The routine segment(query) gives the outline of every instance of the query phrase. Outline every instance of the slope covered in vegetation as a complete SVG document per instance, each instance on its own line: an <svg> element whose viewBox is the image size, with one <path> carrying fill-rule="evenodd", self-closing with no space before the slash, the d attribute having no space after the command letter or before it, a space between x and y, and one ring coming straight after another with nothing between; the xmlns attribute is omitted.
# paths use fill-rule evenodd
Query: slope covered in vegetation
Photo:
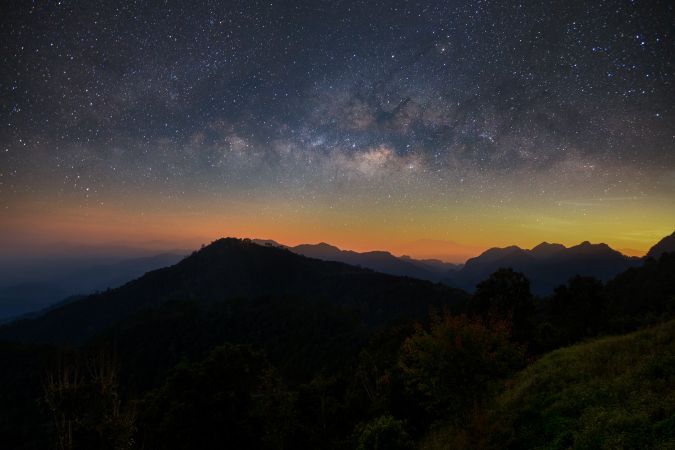
<svg viewBox="0 0 675 450"><path fill-rule="evenodd" d="M673 443L674 327L675 255L669 254L623 273L606 285L590 277L574 277L547 299L533 297L527 277L510 269L499 269L479 284L473 296L430 282L386 275L338 263L328 263L243 241L224 239L202 249L175 266L153 272L125 286L66 305L38 319L21 321L0 329L0 361L7 362L0 373L0 432L5 447L26 450L49 448L114 450L150 448L159 450L218 449L227 441L238 448L283 449L287 448L388 450L422 448L666 448ZM599 338L604 335L626 333L648 325L658 327L623 337ZM64 341L81 343L78 347L63 346Z"/></svg>
<svg viewBox="0 0 675 450"><path fill-rule="evenodd" d="M500 428L510 431L503 436L512 448L675 448L675 320L658 326L623 336L605 338L554 351L520 373L501 399L497 414L500 419Z"/></svg>
<svg viewBox="0 0 675 450"><path fill-rule="evenodd" d="M121 287L87 297L51 311L33 320L19 321L0 328L0 340L80 345L106 328L137 313L174 301L195 301L202 305L225 302L240 298L290 297L325 301L336 307L351 310L366 326L373 327L401 319L420 319L426 316L430 306L454 309L467 299L467 293L438 284L406 277L397 277L335 262L322 261L301 256L284 249L258 245L248 240L226 238L215 241L173 266L153 271Z"/></svg>
<svg viewBox="0 0 675 450"><path fill-rule="evenodd" d="M422 443L421 448L431 449L471 447L525 449L675 449L675 320L666 323L626 335L607 337L557 350L547 354L520 372L511 380L493 408L486 416L487 425L483 424L469 433L453 431L452 427L438 430Z"/></svg>

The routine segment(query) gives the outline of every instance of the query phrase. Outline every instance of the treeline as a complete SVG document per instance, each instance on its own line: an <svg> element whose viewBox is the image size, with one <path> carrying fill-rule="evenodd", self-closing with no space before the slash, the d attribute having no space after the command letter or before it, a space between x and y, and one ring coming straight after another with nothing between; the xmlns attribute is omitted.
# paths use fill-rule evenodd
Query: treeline
<svg viewBox="0 0 675 450"><path fill-rule="evenodd" d="M457 448L500 448L500 442L492 442L488 412L510 377L546 352L596 336L622 333L675 317L675 254L665 254L658 260L647 260L643 267L628 270L605 285L593 278L575 277L546 299L534 298L524 275L502 268L478 285L475 294L451 310L433 306L426 321L392 320L375 328L364 322L356 309L297 296L266 296L205 303L194 300L166 302L116 323L75 349L23 344L0 344L4 369L0 374L0 433L7 448L116 449L181 449L240 448L263 449L410 449L433 429L443 425Z"/></svg>

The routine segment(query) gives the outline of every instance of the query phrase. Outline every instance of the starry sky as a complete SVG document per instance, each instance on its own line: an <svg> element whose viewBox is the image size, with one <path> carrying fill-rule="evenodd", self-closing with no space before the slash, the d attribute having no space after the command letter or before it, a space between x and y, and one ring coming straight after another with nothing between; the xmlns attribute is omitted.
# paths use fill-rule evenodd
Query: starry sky
<svg viewBox="0 0 675 450"><path fill-rule="evenodd" d="M2 61L0 76L0 245L17 247L46 242L123 243L192 246L222 236L271 238L289 244L324 241L355 250L382 249L419 256L461 260L489 246L516 244L527 247L544 240L572 244L585 240L605 242L630 254L639 254L675 228L675 77L673 4L668 1L338 1L86 1L5 1L0 26Z"/></svg>

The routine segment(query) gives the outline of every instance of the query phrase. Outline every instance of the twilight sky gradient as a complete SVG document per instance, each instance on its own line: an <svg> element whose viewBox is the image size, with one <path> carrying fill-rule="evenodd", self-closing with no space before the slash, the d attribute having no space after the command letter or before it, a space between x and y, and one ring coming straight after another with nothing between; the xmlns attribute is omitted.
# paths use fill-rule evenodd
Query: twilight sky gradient
<svg viewBox="0 0 675 450"><path fill-rule="evenodd" d="M602 241L629 253L639 253L675 229L675 79L673 4L668 1L383 1L187 2L91 1L20 1L5 3L0 27L2 62L0 72L0 245L16 247L62 241L85 243L156 243L169 248L192 246L226 235L271 238L287 244L324 241L355 250L378 249L459 261L489 246L515 244L528 247L544 240L573 244L583 240Z"/></svg>

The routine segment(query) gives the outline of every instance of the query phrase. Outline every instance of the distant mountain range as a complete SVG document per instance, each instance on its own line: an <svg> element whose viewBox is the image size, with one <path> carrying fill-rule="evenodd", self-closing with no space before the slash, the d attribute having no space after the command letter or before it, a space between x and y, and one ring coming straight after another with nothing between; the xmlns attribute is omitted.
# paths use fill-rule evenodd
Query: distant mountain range
<svg viewBox="0 0 675 450"><path fill-rule="evenodd" d="M525 274L530 281L533 293L540 295L548 295L557 287L576 275L590 276L606 281L628 268L642 265L642 258L626 256L604 244L592 244L587 241L568 248L561 244L544 242L531 249L525 249L515 246L488 249L480 255L470 259L463 265L446 263L438 260L419 260L406 256L397 257L386 251L359 252L344 250L326 243L306 244L290 247L271 240L253 240L258 244L283 248L302 255L327 261L336 261L367 268L384 273L400 276L405 276L443 283L472 292L477 284L501 267L509 267ZM661 253L675 251L675 233L662 240L651 249L646 257L658 257Z"/></svg>
<svg viewBox="0 0 675 450"><path fill-rule="evenodd" d="M459 271L448 273L448 277L442 281L448 284L472 292L475 288L476 284L488 277L493 272L502 267L508 267L523 273L530 280L532 292L541 295L549 294L558 286L565 283L568 279L576 275L590 276L606 281L625 270L642 264L642 259L626 256L604 244L594 244L587 241L569 248L560 244L542 243L529 250L514 246L489 249L477 257L469 259Z"/></svg>
<svg viewBox="0 0 675 450"><path fill-rule="evenodd" d="M312 244L303 244L292 247L286 246L271 240L259 240L252 240L257 244L284 248L301 255L326 261L334 261L361 267L392 275L412 277L436 282L444 279L448 271L459 269L462 266L433 259L421 260L414 259L408 256L397 257L386 251L357 252L348 250L342 250L335 246L326 243Z"/></svg>
<svg viewBox="0 0 675 450"><path fill-rule="evenodd" d="M568 248L560 244L542 243L531 249L525 249L515 246L488 249L480 255L470 259L464 265L454 264L432 259L421 260L405 256L396 256L386 251L359 252L341 249L328 243L306 244L290 247L271 240L257 239L250 241L264 247L277 247L300 255L325 261L335 261L395 276L401 276L441 283L471 292L475 289L476 284L501 267L509 267L525 274L530 281L533 294L547 295L574 275L592 276L605 281L628 268L642 265L642 259L626 256L604 244L593 244L586 242ZM46 261L37 268L33 276L25 276L21 282L0 286L0 323L28 313L34 315L38 311L74 296L83 295L119 286L152 270L173 265L183 259L183 254L166 253L149 257L133 258L113 263L83 264L71 261L60 264L58 260L50 262ZM652 247L646 257L656 258L665 252L675 252L675 232Z"/></svg>
<svg viewBox="0 0 675 450"><path fill-rule="evenodd" d="M152 256L133 258L112 263L89 265L72 261L68 261L61 264L58 259L51 262L54 267L50 276L48 270L41 267L34 279L27 279L18 283L0 286L0 322L6 321L12 318L43 309L72 296L89 294L111 288L117 287L140 276L149 271L172 265L184 258L183 254L165 253Z"/></svg>
<svg viewBox="0 0 675 450"><path fill-rule="evenodd" d="M531 310L529 294L516 287L500 303L516 298L528 305L526 325L535 325L525 340L512 347L504 327L486 328L478 317L460 316L479 314L481 294L472 298L466 291L410 277L388 275L352 265L306 257L274 243L257 244L248 239L218 239L171 266L151 271L125 285L81 298L70 298L45 311L0 327L0 399L0 428L8 448L47 448L52 441L53 416L44 412L45 399L57 399L57 414L76 412L93 436L107 417L107 403L118 409L117 398L124 397L129 412L139 419L135 441L147 448L165 448L167 432L178 448L215 448L233 440L229 431L206 445L198 437L226 427L245 427L254 436L291 418L293 426L282 448L321 448L328 435L336 443L324 448L342 448L351 441L355 429L384 405L393 405L405 421L442 424L435 407L435 391L447 399L460 398L446 392L462 392L470 412L487 384L463 383L480 375L490 383L511 386L501 366L514 373L526 360L510 362L508 354L521 354L521 346L528 349L527 359L536 360L545 352L599 335L625 332L673 318L675 254L667 254L622 272L604 285L577 279ZM512 247L488 250L452 274L477 275L502 265L517 265L542 280L548 267L558 278L566 267L571 272L599 271L610 264L639 264L604 245L585 243L569 248L547 242L529 250ZM421 262L380 252L344 252L326 244L295 249L318 256L393 264L387 268L418 267ZM650 358L648 370L635 371L634 387L648 379L662 387L670 366L666 363L655 366ZM406 361L414 361L413 379L398 371ZM483 321L495 312L508 321L513 311L489 308ZM520 282L520 277L507 273L494 286ZM267 441L252 446L248 437L236 448L268 448ZM61 377L48 392L45 380L48 373ZM116 373L115 382L98 383L99 375ZM668 415L658 411L656 425L668 423ZM424 390L406 392L409 379ZM597 354L575 355L574 363L581 357L598 361ZM426 264L443 272L443 265L429 260ZM526 419L532 410L513 409ZM430 397L425 388L433 384L439 386ZM651 342L634 354L652 351ZM574 400L586 406L588 394ZM478 439L483 439L485 427L480 423ZM482 296L495 295L494 289L485 289ZM78 383L70 383L70 374L77 374ZM551 388L538 397L551 398ZM196 444L181 439L196 436ZM307 438L307 430L320 430ZM620 336L610 342L627 342ZM81 445L85 448L102 448L98 445ZM126 433L119 442L130 442ZM274 425L262 429L267 420Z"/></svg>

